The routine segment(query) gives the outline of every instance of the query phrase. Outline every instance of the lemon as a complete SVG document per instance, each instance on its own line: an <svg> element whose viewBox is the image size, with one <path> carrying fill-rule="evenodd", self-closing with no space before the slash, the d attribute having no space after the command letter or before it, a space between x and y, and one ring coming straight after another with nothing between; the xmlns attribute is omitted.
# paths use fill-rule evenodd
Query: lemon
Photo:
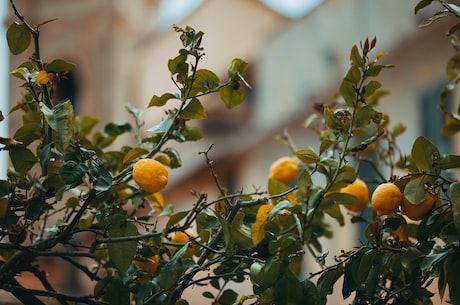
<svg viewBox="0 0 460 305"><path fill-rule="evenodd" d="M276 180L285 184L288 184L296 179L299 170L298 163L294 158L288 157L281 157L272 164L270 168L269 179Z"/></svg>
<svg viewBox="0 0 460 305"><path fill-rule="evenodd" d="M394 183L388 182L379 185L374 191L372 195L371 202L373 208L376 212L377 216L388 215L393 213L397 211L402 200L403 195L398 187Z"/></svg>
<svg viewBox="0 0 460 305"><path fill-rule="evenodd" d="M142 257L140 258L136 258L134 261L135 265L139 267L141 269L146 271L151 275L153 275L156 271L158 267L159 263L159 257L158 255L154 255L149 258Z"/></svg>
<svg viewBox="0 0 460 305"><path fill-rule="evenodd" d="M430 212L434 205L437 200L437 196L433 194L428 190L425 190L425 197L423 201L416 205L411 203L404 195L401 203L401 214L406 215L410 219L415 221L420 220L427 214Z"/></svg>
<svg viewBox="0 0 460 305"><path fill-rule="evenodd" d="M344 205L345 208L351 211L357 212L362 210L367 207L369 200L369 192L367 184L360 178L356 178L354 182L338 190L338 192L352 195L358 199L358 204L354 204Z"/></svg>
<svg viewBox="0 0 460 305"><path fill-rule="evenodd" d="M196 237L195 233L188 229L184 231L187 233L185 233L181 231L178 231L174 232L171 241L175 243L184 244L189 242L190 241L190 237ZM193 255L194 253L195 246L193 242L191 242L188 247L186 254L189 257Z"/></svg>
<svg viewBox="0 0 460 305"><path fill-rule="evenodd" d="M135 163L133 168L132 175L134 181L138 184L140 188L147 192L151 193L155 193L160 191L167 185L168 181L168 171L165 166L161 163L155 160L151 159L141 159Z"/></svg>

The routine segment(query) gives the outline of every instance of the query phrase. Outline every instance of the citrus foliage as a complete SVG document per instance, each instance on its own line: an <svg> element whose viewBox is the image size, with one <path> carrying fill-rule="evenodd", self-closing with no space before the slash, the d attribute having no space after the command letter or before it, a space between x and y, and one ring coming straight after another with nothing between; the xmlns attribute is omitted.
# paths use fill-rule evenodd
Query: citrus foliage
<svg viewBox="0 0 460 305"><path fill-rule="evenodd" d="M460 158L456 155L444 155L425 137L417 137L408 156L399 152L395 140L404 128L400 123L391 128L388 116L378 110L379 99L387 93L376 78L391 65L380 64L382 53L373 54L377 39L367 39L351 48L349 68L339 88L336 101L314 106L316 113L305 120L305 128L315 132L320 140L320 146L297 149L287 133L282 136L296 156L276 162L267 181L267 192L231 193L218 180L208 151L202 152L219 193L217 198L210 198L205 194L197 194L187 211L174 211L174 205L165 205L161 191L167 182L168 170L178 169L182 163L179 152L167 145L169 141L194 141L201 138L201 132L188 122L206 118L205 108L200 101L201 96L217 93L228 108L234 108L244 100L244 86L249 87L243 76L247 63L240 59L234 59L228 70L228 80L223 83L213 71L198 68L203 57L203 33L190 27L174 27L183 45L177 55L167 62L177 91L154 95L147 105L153 111L165 106L165 118L154 127L144 127L141 110L129 105L125 108L132 117L132 122L107 124L102 132L94 130L98 120L88 116L75 116L71 101L56 101L53 96L55 83L76 65L59 59L44 64L39 56L39 25L32 28L11 3L18 21L8 28L7 39L12 55L24 53L33 41L34 49L30 59L12 71L12 75L23 80L24 98L10 112L22 112L23 123L11 138L2 139L3 149L9 152L12 165L5 180L0 181L0 289L10 292L25 304L44 304L38 296L46 296L64 304L144 304L157 305L189 304L183 297L184 291L198 284L208 285L203 295L213 304L325 304L338 279L343 278L341 293L344 298L353 297L353 304L430 304L434 292L451 301L460 305L460 285L456 278L460 265L460 183L449 178L448 171L460 167ZM34 262L43 256L63 259L95 283L93 294L75 297L55 290ZM323 238L332 238L331 219L343 226L346 217L366 228L361 243L339 253L331 265L321 243ZM381 186L392 186L396 200L376 189L372 196L380 200L371 216L360 213L369 203L369 191L360 167L364 162L372 164ZM42 283L43 289L23 288L15 276L31 271ZM312 256L322 268L318 273L304 273L301 267L303 258ZM135 145L113 150L112 145L121 134L132 134ZM243 296L226 286L230 283L252 283L253 294ZM429 21L448 16L460 16L458 6L442 2L447 10L436 14ZM455 134L458 130L457 114L448 114L444 134ZM457 84L458 76L455 57L448 62L447 76L453 82L446 90ZM94 260L94 266L81 265L77 260L78 256ZM421 0L416 8L416 12L436 1ZM389 205L391 209L383 214L378 208ZM453 36L459 27L455 25L448 35ZM408 212L407 203L419 213ZM147 206L150 213L139 214ZM406 174L397 176L395 169ZM429 207L422 210L428 198ZM431 285L435 278L438 286Z"/></svg>

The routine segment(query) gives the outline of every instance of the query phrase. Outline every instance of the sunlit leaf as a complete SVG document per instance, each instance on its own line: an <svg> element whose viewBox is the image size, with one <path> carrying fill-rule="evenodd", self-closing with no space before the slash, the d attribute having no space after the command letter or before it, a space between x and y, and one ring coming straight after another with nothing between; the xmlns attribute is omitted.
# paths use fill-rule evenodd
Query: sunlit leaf
<svg viewBox="0 0 460 305"><path fill-rule="evenodd" d="M213 72L209 70L205 69L200 69L196 71L195 75L195 79L192 86L192 91L191 89L190 95L193 96L197 95L199 93L205 93L210 91L214 89L218 86L220 81L217 75Z"/></svg>
<svg viewBox="0 0 460 305"><path fill-rule="evenodd" d="M69 101L58 104L51 109L42 102L40 106L41 110L44 115L48 125L52 128L56 135L56 147L62 152L64 152L73 136L73 131L74 113L72 103Z"/></svg>
<svg viewBox="0 0 460 305"><path fill-rule="evenodd" d="M225 86L219 90L220 97L224 103L226 107L230 109L233 108L241 103L242 103L245 98L245 94L243 90L239 88L234 88L229 86Z"/></svg>
<svg viewBox="0 0 460 305"><path fill-rule="evenodd" d="M185 119L204 119L207 117L204 108L199 100L195 98L193 98L182 111L181 110L180 116Z"/></svg>
<svg viewBox="0 0 460 305"><path fill-rule="evenodd" d="M148 153L148 150L145 149L140 147L135 147L126 153L123 159L123 163L125 164L129 163L134 160Z"/></svg>
<svg viewBox="0 0 460 305"><path fill-rule="evenodd" d="M148 105L149 108L154 106L159 107L163 106L171 99L175 99L177 98L174 94L170 93L165 93L159 97L155 95L152 97Z"/></svg>
<svg viewBox="0 0 460 305"><path fill-rule="evenodd" d="M314 150L310 147L306 147L295 152L300 161L301 161L305 164L310 164L318 162L320 159L319 157Z"/></svg>
<svg viewBox="0 0 460 305"><path fill-rule="evenodd" d="M233 81L239 81L244 73L248 64L247 62L241 59L237 58L236 58L232 60L232 64L231 65L228 69L228 74L229 78Z"/></svg>

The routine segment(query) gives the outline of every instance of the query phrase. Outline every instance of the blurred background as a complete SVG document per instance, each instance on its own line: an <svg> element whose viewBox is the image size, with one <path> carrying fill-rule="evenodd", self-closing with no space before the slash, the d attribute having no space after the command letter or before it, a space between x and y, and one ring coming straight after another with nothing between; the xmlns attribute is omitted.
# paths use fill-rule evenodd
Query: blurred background
<svg viewBox="0 0 460 305"><path fill-rule="evenodd" d="M175 91L167 66L168 59L175 57L181 45L178 35L170 25L190 26L205 33L202 45L207 53L200 65L217 73L223 82L227 79L227 70L233 58L240 57L249 63L245 78L252 86L244 103L229 111L215 94L202 99L209 119L198 122L205 135L204 140L178 146L184 166L171 172L170 184L165 190L166 203L187 207L193 204L192 190L209 193L209 199L217 194L204 159L198 152L206 150L213 144L211 155L219 178L230 191L265 189L270 164L278 157L291 154L289 148L274 138L287 129L299 148L309 146L318 149L316 136L302 127L302 123L313 111L312 104L331 102L349 65L350 48L368 38L377 37L376 50L388 53L381 61L385 64L394 64L395 68L383 71L378 80L392 93L381 100L380 109L391 116L390 126L402 121L407 127L406 133L397 140L404 152L409 152L413 141L420 134L427 136L444 154L456 149L455 140L438 135L443 118L436 112L440 91L447 81L444 75L446 62L455 52L445 34L450 24L438 22L427 28L418 28L419 23L430 14L428 10L414 15L415 0L130 0L33 0L15 0L18 8L32 26L57 17L58 19L41 27L41 57L44 62L57 58L63 58L78 65L58 92L65 99L71 99L78 114L92 115L101 119L100 130L109 122L132 122L131 116L123 109L128 103L142 110L146 129L156 125L165 114L162 108L146 108L152 96ZM2 104L0 109L4 114L21 99L20 82L7 74L30 56L30 51L18 57L2 56L1 77ZM359 242L358 233L341 231L331 245L336 249L348 249ZM18 127L20 116L14 112L3 125L1 137L13 133ZM14 19L7 0L1 0L4 19L4 31ZM6 46L2 44L0 54L7 54Z"/></svg>

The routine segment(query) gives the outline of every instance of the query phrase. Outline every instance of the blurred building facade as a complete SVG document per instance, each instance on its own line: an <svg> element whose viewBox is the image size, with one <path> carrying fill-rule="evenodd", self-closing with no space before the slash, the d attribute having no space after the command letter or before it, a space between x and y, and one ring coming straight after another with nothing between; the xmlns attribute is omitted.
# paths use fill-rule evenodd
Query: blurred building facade
<svg viewBox="0 0 460 305"><path fill-rule="evenodd" d="M417 135L435 130L434 134L438 137L440 124L429 118L436 106L439 90L445 80L444 72L447 59L455 53L444 34L448 26L443 22L424 29L417 28L422 16L414 16L414 7L418 1L325 0L302 17L292 20L256 0L203 0L178 26L189 25L204 32L203 46L206 54L201 66L216 72L225 81L227 68L235 56L249 61L247 77L253 88L247 91L247 101L232 110L226 110L217 95L203 99L209 120L199 123L205 134L205 140L178 146L185 167L171 171L171 182L165 192L167 203L190 205L195 201L189 191L208 192L211 197L217 193L206 166L204 158L197 153L214 145L209 156L214 159L218 176L230 191L264 189L270 163L280 156L290 154L289 148L275 139L286 127L299 147L316 145L315 136L301 127L301 123L311 114L313 102L330 102L332 93L337 91L349 63L349 51L352 45L377 36L377 50L387 52L383 62L397 67L383 72L379 80L392 94L382 100L381 109L392 117L391 125L402 121L408 128L398 142L406 153ZM126 122L131 119L123 107L128 103L145 110L151 97L174 90L167 67L168 59L175 57L180 46L179 38L170 25L158 23L159 0L75 0L16 0L17 7L32 25L56 18L57 20L41 28L42 58L44 62L59 57L78 64L65 93L74 100L77 113L92 115L101 119L100 129L110 121ZM164 114L163 110L150 108L143 111L147 128L156 125ZM342 238L333 245L338 249L359 243L356 234L349 234L349 238ZM19 81L11 80L10 105L14 105L20 98ZM11 70L27 58L23 57L11 57ZM11 131L15 130L19 121L13 114L10 119ZM449 141L436 138L430 138L434 141Z"/></svg>

